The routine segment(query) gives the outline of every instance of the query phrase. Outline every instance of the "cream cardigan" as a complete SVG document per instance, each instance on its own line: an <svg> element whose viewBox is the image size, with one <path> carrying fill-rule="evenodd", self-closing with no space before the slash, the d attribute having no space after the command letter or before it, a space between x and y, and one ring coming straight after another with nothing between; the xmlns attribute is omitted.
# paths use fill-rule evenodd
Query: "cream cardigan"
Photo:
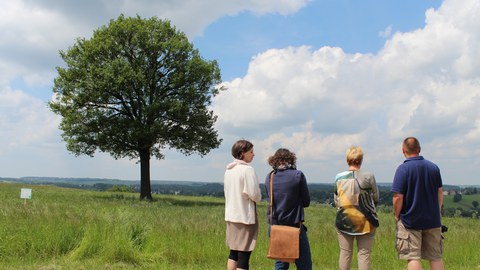
<svg viewBox="0 0 480 270"><path fill-rule="evenodd" d="M227 167L224 177L225 211L225 221L246 224L255 224L257 212L256 211L256 202L261 201L261 193L258 178L253 168L247 163L241 160L236 160L227 166Z"/></svg>

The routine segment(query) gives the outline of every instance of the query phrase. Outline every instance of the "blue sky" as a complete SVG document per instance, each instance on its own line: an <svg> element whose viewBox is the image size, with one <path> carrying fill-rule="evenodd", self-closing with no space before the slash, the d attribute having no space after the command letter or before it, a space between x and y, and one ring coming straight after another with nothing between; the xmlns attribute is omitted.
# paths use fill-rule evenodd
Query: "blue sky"
<svg viewBox="0 0 480 270"><path fill-rule="evenodd" d="M0 1L0 139L3 145L0 149L1 177L41 176L107 178L130 180L139 179L140 168L135 160L115 160L105 153L99 153L93 158L83 156L75 157L67 151L58 129L60 118L48 110L46 104L52 95L52 83L56 75L55 66L63 65L57 51L67 49L77 37L89 38L94 30L120 15L165 18L186 34L204 58L218 61L222 71L223 85L229 89L214 98L212 109L218 117L216 127L224 143L204 157L183 155L173 150L165 150L165 160L151 162L151 179L222 182L225 165L231 161L230 146L239 138L252 140L256 154L253 164L262 182L269 169L266 160L278 147L286 147L298 154L298 168L305 172L308 181L330 183L339 171L346 169L344 158L345 148L359 144L365 151L364 169L374 172L378 182L391 182L396 168L402 162L401 141L407 136L418 136L422 145L422 155L440 165L445 184L478 184L476 169L480 164L480 67L480 21L477 17L480 5L476 0L341 1L271 0L232 1L214 0L116 1L76 1Z"/></svg>
<svg viewBox="0 0 480 270"><path fill-rule="evenodd" d="M347 53L374 53L383 47L386 37L380 35L389 28L393 31L410 31L423 27L425 23L425 11L429 8L438 8L442 2L433 0L421 1L410 0L406 1L343 1L309 1L306 6L293 14L285 16L280 14L257 15L251 12L245 11L238 15L222 17L207 27L201 36L194 38L193 42L206 58L218 60L222 67L223 79L229 80L245 74L250 59L255 55L271 48L281 48L289 46L296 46L307 45L317 48L324 46L340 47Z"/></svg>

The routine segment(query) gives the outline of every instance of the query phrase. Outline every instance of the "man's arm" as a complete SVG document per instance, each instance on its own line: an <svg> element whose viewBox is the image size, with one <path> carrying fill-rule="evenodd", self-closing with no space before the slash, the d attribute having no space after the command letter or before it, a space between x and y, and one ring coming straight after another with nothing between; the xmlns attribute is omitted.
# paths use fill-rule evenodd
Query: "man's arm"
<svg viewBox="0 0 480 270"><path fill-rule="evenodd" d="M404 195L399 193L394 193L393 198L393 207L394 211L395 219L397 222L399 220L399 216L402 209L403 203L403 201Z"/></svg>
<svg viewBox="0 0 480 270"><path fill-rule="evenodd" d="M438 190L438 195L439 207L440 211L441 211L443 204L443 187L440 187Z"/></svg>

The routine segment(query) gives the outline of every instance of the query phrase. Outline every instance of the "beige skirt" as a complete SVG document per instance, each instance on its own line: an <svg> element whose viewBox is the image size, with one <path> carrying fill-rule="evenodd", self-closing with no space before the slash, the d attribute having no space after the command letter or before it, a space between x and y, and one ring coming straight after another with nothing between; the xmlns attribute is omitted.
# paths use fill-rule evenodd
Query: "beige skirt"
<svg viewBox="0 0 480 270"><path fill-rule="evenodd" d="M247 225L248 224L230 222L226 222L226 244L231 250L244 251L253 251L255 247L258 233L258 219L255 224Z"/></svg>

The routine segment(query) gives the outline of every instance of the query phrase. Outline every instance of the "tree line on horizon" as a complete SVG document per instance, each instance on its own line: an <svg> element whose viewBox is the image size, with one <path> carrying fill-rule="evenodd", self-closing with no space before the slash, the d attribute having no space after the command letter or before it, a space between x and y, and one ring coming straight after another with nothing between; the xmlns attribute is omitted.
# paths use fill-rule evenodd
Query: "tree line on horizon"
<svg viewBox="0 0 480 270"><path fill-rule="evenodd" d="M444 199L444 206L442 210L442 215L446 217L463 217L480 218L479 209L480 194L477 187L461 187L448 185L448 190L455 190L456 194L452 195L445 195L452 197L453 204L446 204ZM152 194L174 195L197 196L224 197L224 190L223 183L193 182L183 182L177 184L173 182L155 183L151 185ZM41 184L46 185L51 185L68 188L73 188L98 191L108 191L118 193L113 196L124 196L120 193L140 193L140 186L138 183L131 184L118 184L122 181L102 181L92 184L85 184L80 181L48 182L47 178ZM311 198L314 203L334 206L333 197L333 185L322 183L308 183ZM379 185L379 203L376 209L381 212L392 212L392 198L393 194L390 190L390 185ZM266 201L267 196L264 184L260 184L263 200ZM464 202L461 200L469 196L476 196L469 207L469 202ZM29 184L40 184L38 180ZM23 182L28 184L28 181Z"/></svg>
<svg viewBox="0 0 480 270"><path fill-rule="evenodd" d="M74 178L40 177L4 178L0 177L0 182L13 182L37 185L51 185L68 188L73 188L98 191L109 191L119 193L139 193L141 188L138 181L126 181L110 179ZM452 196L451 203L444 201L444 205L442 211L442 215L446 217L461 217L480 218L480 194L478 186L466 186L444 185L445 196ZM223 183L213 182L203 182L181 181L177 183L174 181L153 181L151 187L151 192L155 194L199 196L224 197ZM313 202L333 206L333 183L308 183L311 198ZM391 185L387 183L381 183L378 185L379 191L379 203L377 207L378 211L385 212L392 212L392 194L390 190ZM260 184L263 199L267 198L264 184ZM466 199L472 195L474 199Z"/></svg>

